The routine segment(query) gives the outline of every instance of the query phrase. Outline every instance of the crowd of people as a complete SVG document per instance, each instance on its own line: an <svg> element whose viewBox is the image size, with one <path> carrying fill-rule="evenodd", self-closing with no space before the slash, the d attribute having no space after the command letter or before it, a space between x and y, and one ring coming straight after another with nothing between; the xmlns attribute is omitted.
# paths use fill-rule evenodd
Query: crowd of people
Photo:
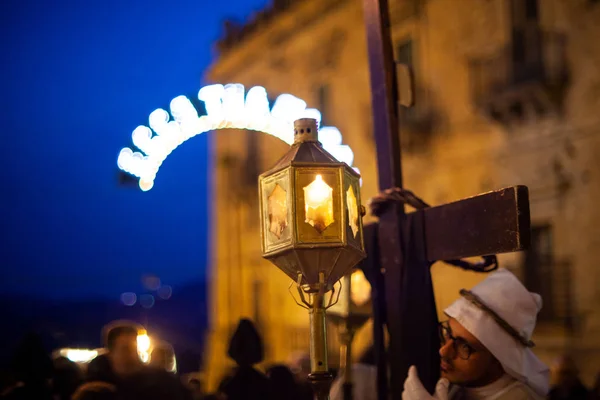
<svg viewBox="0 0 600 400"><path fill-rule="evenodd" d="M10 400L197 400L275 399L312 400L312 392L306 380L302 378L302 373L294 373L286 364L272 365L263 373L254 366L263 360L263 342L251 321L242 319L230 342L228 356L238 364L222 380L215 393L206 393L200 379L194 377L185 382L172 370L174 355L171 348L158 346L153 349L149 363L142 362L138 350L138 328L134 325L123 324L111 328L105 335L106 352L97 356L84 367L62 356L52 358L44 347L41 338L34 334L26 336L15 353L10 371L4 371L0 385L0 398Z"/></svg>
<svg viewBox="0 0 600 400"><path fill-rule="evenodd" d="M202 382L195 378L184 382L174 371L174 352L171 346L154 346L148 364L142 361L138 347L139 331L137 327L125 324L111 327L104 335L106 352L95 357L84 368L64 357L50 358L39 336L28 335L17 350L10 371L1 375L0 399L15 400L218 400L309 400L314 398L307 378L308 366L294 370L283 364L269 366L264 373L256 366L264 361L263 340L251 320L241 319L230 341L227 356L237 364L221 381L215 393L205 393ZM439 325L440 341L441 377L433 394L428 393L421 382L416 368L412 367L404 384L403 400L600 400L600 376L593 389L586 388L579 378L577 369L571 357L561 357L554 366L554 385L550 385L550 369L534 355L532 337L537 315L542 305L541 297L527 290L511 272L502 269L492 273L471 291L463 290L459 299L444 311L449 320ZM373 400L377 399L375 353L371 346L354 367L353 398L357 400ZM332 386L331 400L343 400L342 380L338 378Z"/></svg>

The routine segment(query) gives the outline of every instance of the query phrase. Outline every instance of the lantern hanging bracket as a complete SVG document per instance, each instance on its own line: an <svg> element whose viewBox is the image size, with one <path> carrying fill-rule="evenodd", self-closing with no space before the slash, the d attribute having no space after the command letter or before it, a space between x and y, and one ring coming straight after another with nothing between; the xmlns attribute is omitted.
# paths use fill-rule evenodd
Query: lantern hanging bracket
<svg viewBox="0 0 600 400"><path fill-rule="evenodd" d="M298 301L292 290L292 286L296 283L292 281L288 286L288 290L291 296L298 306L299 306L306 309L310 309L310 303L307 302L305 298L300 286L298 285L297 284L297 288L301 301Z"/></svg>
<svg viewBox="0 0 600 400"><path fill-rule="evenodd" d="M335 283L332 288L332 292L328 305L324 309L328 309L336 305L339 301L340 295L343 287L342 280L338 280L339 286L339 288L337 292L337 296L334 302L333 299L336 293L335 287Z"/></svg>
<svg viewBox="0 0 600 400"><path fill-rule="evenodd" d="M302 274L298 274L298 278L296 282L292 281L288 287L288 291L296 304L303 308L308 309L312 308L314 306L306 299L304 291L301 284L302 280ZM335 284L333 285L330 298L325 309L328 309L336 305L339 301L343 285L341 279L336 283L339 283L339 287L336 291ZM296 288L299 295L300 300L297 299L292 290L292 286L296 283ZM320 285L321 287L319 292L323 293L325 285Z"/></svg>

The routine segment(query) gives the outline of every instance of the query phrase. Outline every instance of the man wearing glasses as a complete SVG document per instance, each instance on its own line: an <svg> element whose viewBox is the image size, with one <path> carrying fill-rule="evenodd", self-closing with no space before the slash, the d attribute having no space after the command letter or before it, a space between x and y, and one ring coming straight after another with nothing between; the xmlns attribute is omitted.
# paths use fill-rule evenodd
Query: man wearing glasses
<svg viewBox="0 0 600 400"><path fill-rule="evenodd" d="M460 291L461 297L444 311L450 319L439 324L441 344L441 378L432 397L420 383L415 366L411 367L404 386L403 400L535 400L545 398L549 388L549 369L535 355L531 349L534 345L531 338L542 303L541 297L537 294L529 292L512 273L505 269L498 269L470 291L464 289Z"/></svg>

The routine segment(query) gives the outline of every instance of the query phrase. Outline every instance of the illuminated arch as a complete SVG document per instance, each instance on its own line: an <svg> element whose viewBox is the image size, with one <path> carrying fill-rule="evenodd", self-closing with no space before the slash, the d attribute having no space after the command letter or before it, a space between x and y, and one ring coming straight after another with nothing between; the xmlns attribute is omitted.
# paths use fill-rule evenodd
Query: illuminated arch
<svg viewBox="0 0 600 400"><path fill-rule="evenodd" d="M213 130L233 128L260 131L276 137L290 145L293 143L293 120L304 117L315 118L320 126L321 114L317 109L307 109L305 101L290 94L282 94L278 96L271 109L265 88L258 86L253 87L245 94L244 86L240 84L216 84L202 87L197 96L204 106L206 115L201 115L188 98L180 95L170 102L170 113L163 109L157 109L149 115L149 126L139 125L132 133L133 148L125 147L120 151L117 162L119 168L123 171L139 178L139 186L145 192L153 187L158 170L170 153L187 140L199 134ZM324 126L319 129L319 139L325 149L337 159L352 166L354 156L350 147L342 143L342 135L336 127Z"/></svg>

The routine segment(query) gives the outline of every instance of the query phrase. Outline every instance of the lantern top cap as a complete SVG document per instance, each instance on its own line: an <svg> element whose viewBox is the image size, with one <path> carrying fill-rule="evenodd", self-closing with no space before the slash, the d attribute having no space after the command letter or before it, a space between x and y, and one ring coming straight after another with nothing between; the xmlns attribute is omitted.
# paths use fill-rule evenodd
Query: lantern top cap
<svg viewBox="0 0 600 400"><path fill-rule="evenodd" d="M318 142L318 128L316 119L308 118L303 118L294 121L294 144L308 142Z"/></svg>

